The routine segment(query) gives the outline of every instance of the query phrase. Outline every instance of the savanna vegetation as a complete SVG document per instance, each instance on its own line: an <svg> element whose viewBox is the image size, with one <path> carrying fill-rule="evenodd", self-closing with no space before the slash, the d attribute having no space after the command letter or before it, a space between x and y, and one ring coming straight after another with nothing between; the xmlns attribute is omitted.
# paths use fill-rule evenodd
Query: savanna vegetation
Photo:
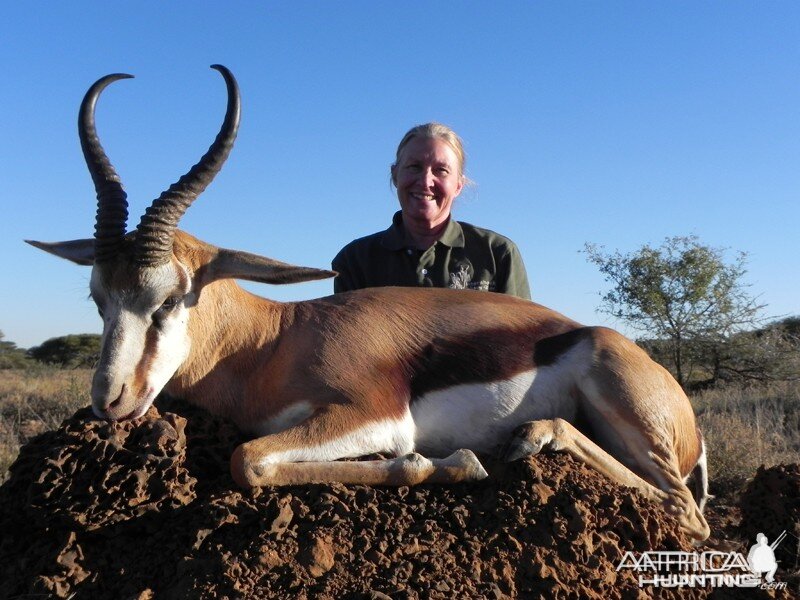
<svg viewBox="0 0 800 600"><path fill-rule="evenodd" d="M26 368L0 369L0 482L5 481L8 468L15 459L21 446L30 439L44 431L57 428L64 419L72 415L77 409L90 404L91 369L63 369L38 363L31 359L26 364Z"/></svg>
<svg viewBox="0 0 800 600"><path fill-rule="evenodd" d="M49 340L40 346L28 350L20 348L13 342L7 340L0 330L0 483L7 477L7 469L16 457L22 444L34 436L46 430L57 428L63 420L74 413L77 409L90 403L91 368L99 351L99 336L89 334L66 336Z"/></svg>
<svg viewBox="0 0 800 600"><path fill-rule="evenodd" d="M711 487L734 489L755 473L758 466L800 462L800 317L787 317L771 321L763 316L765 306L752 296L745 282L747 255L739 252L730 260L727 249L707 247L694 235L666 238L659 247L645 245L631 253L610 252L588 243L584 250L589 261L597 266L610 287L601 297L600 310L642 334L637 341L654 359L668 369L689 394L707 443Z"/></svg>

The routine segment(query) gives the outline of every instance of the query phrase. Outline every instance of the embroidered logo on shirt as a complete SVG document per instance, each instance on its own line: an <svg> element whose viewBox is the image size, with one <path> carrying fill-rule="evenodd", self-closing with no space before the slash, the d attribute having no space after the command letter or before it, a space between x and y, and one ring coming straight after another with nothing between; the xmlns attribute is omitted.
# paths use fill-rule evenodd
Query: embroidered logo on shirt
<svg viewBox="0 0 800 600"><path fill-rule="evenodd" d="M463 263L458 266L458 272L450 272L450 283L449 287L452 289L468 289L470 284L470 276L469 267Z"/></svg>
<svg viewBox="0 0 800 600"><path fill-rule="evenodd" d="M454 289L470 289L482 291L493 291L496 287L495 281L477 280L472 280L474 273L474 269L471 263L467 260L460 260L455 265L454 270L450 272L450 281L449 288Z"/></svg>
<svg viewBox="0 0 800 600"><path fill-rule="evenodd" d="M497 288L493 281L488 281L482 280L480 281L473 281L468 284L468 288L471 289L481 291L493 291Z"/></svg>

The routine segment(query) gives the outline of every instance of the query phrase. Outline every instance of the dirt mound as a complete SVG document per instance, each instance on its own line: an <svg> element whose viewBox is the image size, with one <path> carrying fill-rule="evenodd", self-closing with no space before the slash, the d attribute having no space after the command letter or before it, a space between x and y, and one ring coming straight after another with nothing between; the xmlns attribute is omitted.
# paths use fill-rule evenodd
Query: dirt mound
<svg viewBox="0 0 800 600"><path fill-rule="evenodd" d="M492 477L477 484L384 488L333 484L237 491L229 476L228 457L241 438L233 426L180 402L164 401L136 422L113 424L92 420L89 410L80 411L58 430L42 434L25 446L0 492L0 598L37 594L82 598L211 598L234 597L293 598L648 598L654 590L639 587L634 570L616 570L626 551L693 549L672 518L631 491L618 488L593 471L563 455L545 455L511 464L488 465ZM706 589L658 589L658 598L704 598Z"/></svg>
<svg viewBox="0 0 800 600"><path fill-rule="evenodd" d="M800 537L800 464L788 464L768 468L760 467L755 476L747 485L742 494L741 501L742 520L740 526L742 533L747 539L755 541L758 533L764 533L771 543L785 531L790 535L775 549L775 556L779 563L787 569L798 566L798 546L797 541Z"/></svg>
<svg viewBox="0 0 800 600"><path fill-rule="evenodd" d="M46 456L44 467L30 483L27 492L29 500L27 514L43 526L56 519L67 527L81 527L89 531L146 514L188 504L195 499L195 478L190 476L184 464L186 457L185 419L172 413L137 424L130 422L112 426L91 419L91 411L87 409L80 412L59 431L40 437L15 469L37 469L39 458ZM107 468L96 468L104 463Z"/></svg>

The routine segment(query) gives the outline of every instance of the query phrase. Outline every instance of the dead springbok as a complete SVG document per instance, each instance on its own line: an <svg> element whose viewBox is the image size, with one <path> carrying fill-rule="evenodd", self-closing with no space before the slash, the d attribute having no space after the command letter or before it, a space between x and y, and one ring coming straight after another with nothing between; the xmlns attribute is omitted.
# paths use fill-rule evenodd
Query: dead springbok
<svg viewBox="0 0 800 600"><path fill-rule="evenodd" d="M200 162L150 205L135 231L126 234L127 200L119 179L96 136L94 113L96 101L106 85L129 75L115 74L102 78L89 89L80 108L79 129L83 152L97 191L98 207L94 239L30 244L81 265L93 265L90 290L104 323L101 355L92 384L93 409L99 417L116 421L143 416L161 389L227 417L258 437L238 447L231 459L232 478L242 486L335 482L391 485L472 480L487 476L473 451L498 454L509 461L548 448L567 452L619 483L633 487L670 509L693 539L704 540L710 531L701 511L707 494L704 446L689 402L677 382L633 343L611 329L583 326L543 306L499 294L439 289L385 288L362 290L305 302L278 303L244 292L233 279L283 284L333 277L334 272L293 266L255 255L211 246L177 229L178 220L223 166L237 133L241 105L236 81L225 67L214 65L227 82L228 108L220 133ZM375 453L387 453L401 458L372 461L336 461ZM697 503L685 482L694 472ZM449 458L428 460L414 451L430 455Z"/></svg>

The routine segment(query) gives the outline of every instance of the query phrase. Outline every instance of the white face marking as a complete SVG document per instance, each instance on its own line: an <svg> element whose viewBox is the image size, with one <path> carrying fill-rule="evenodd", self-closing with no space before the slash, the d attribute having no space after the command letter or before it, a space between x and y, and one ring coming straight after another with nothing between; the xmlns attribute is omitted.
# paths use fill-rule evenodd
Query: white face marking
<svg viewBox="0 0 800 600"><path fill-rule="evenodd" d="M401 419L390 419L369 423L340 437L321 444L272 453L264 457L258 464L264 465L289 462L325 462L345 458L353 458L379 452L401 455L411 452L414 448L414 423L408 411Z"/></svg>
<svg viewBox="0 0 800 600"><path fill-rule="evenodd" d="M148 387L153 391L150 403L154 400L157 395L166 385L181 365L188 357L192 345L188 333L189 310L182 305L174 309L169 317L164 319L160 334L157 339L155 351L155 357L147 374ZM146 407L142 413L147 411Z"/></svg>
<svg viewBox="0 0 800 600"><path fill-rule="evenodd" d="M153 401L188 355L190 344L188 333L188 310L182 302L172 302L171 298L182 298L189 290L175 290L180 279L176 275L172 263L149 269L142 274L140 286L136 289L105 289L99 269L93 269L91 286L92 295L101 311L104 324L101 355L94 377L92 393L94 410L98 417L114 419L135 418L144 414ZM190 282L189 273L181 266L185 275L183 281Z"/></svg>

